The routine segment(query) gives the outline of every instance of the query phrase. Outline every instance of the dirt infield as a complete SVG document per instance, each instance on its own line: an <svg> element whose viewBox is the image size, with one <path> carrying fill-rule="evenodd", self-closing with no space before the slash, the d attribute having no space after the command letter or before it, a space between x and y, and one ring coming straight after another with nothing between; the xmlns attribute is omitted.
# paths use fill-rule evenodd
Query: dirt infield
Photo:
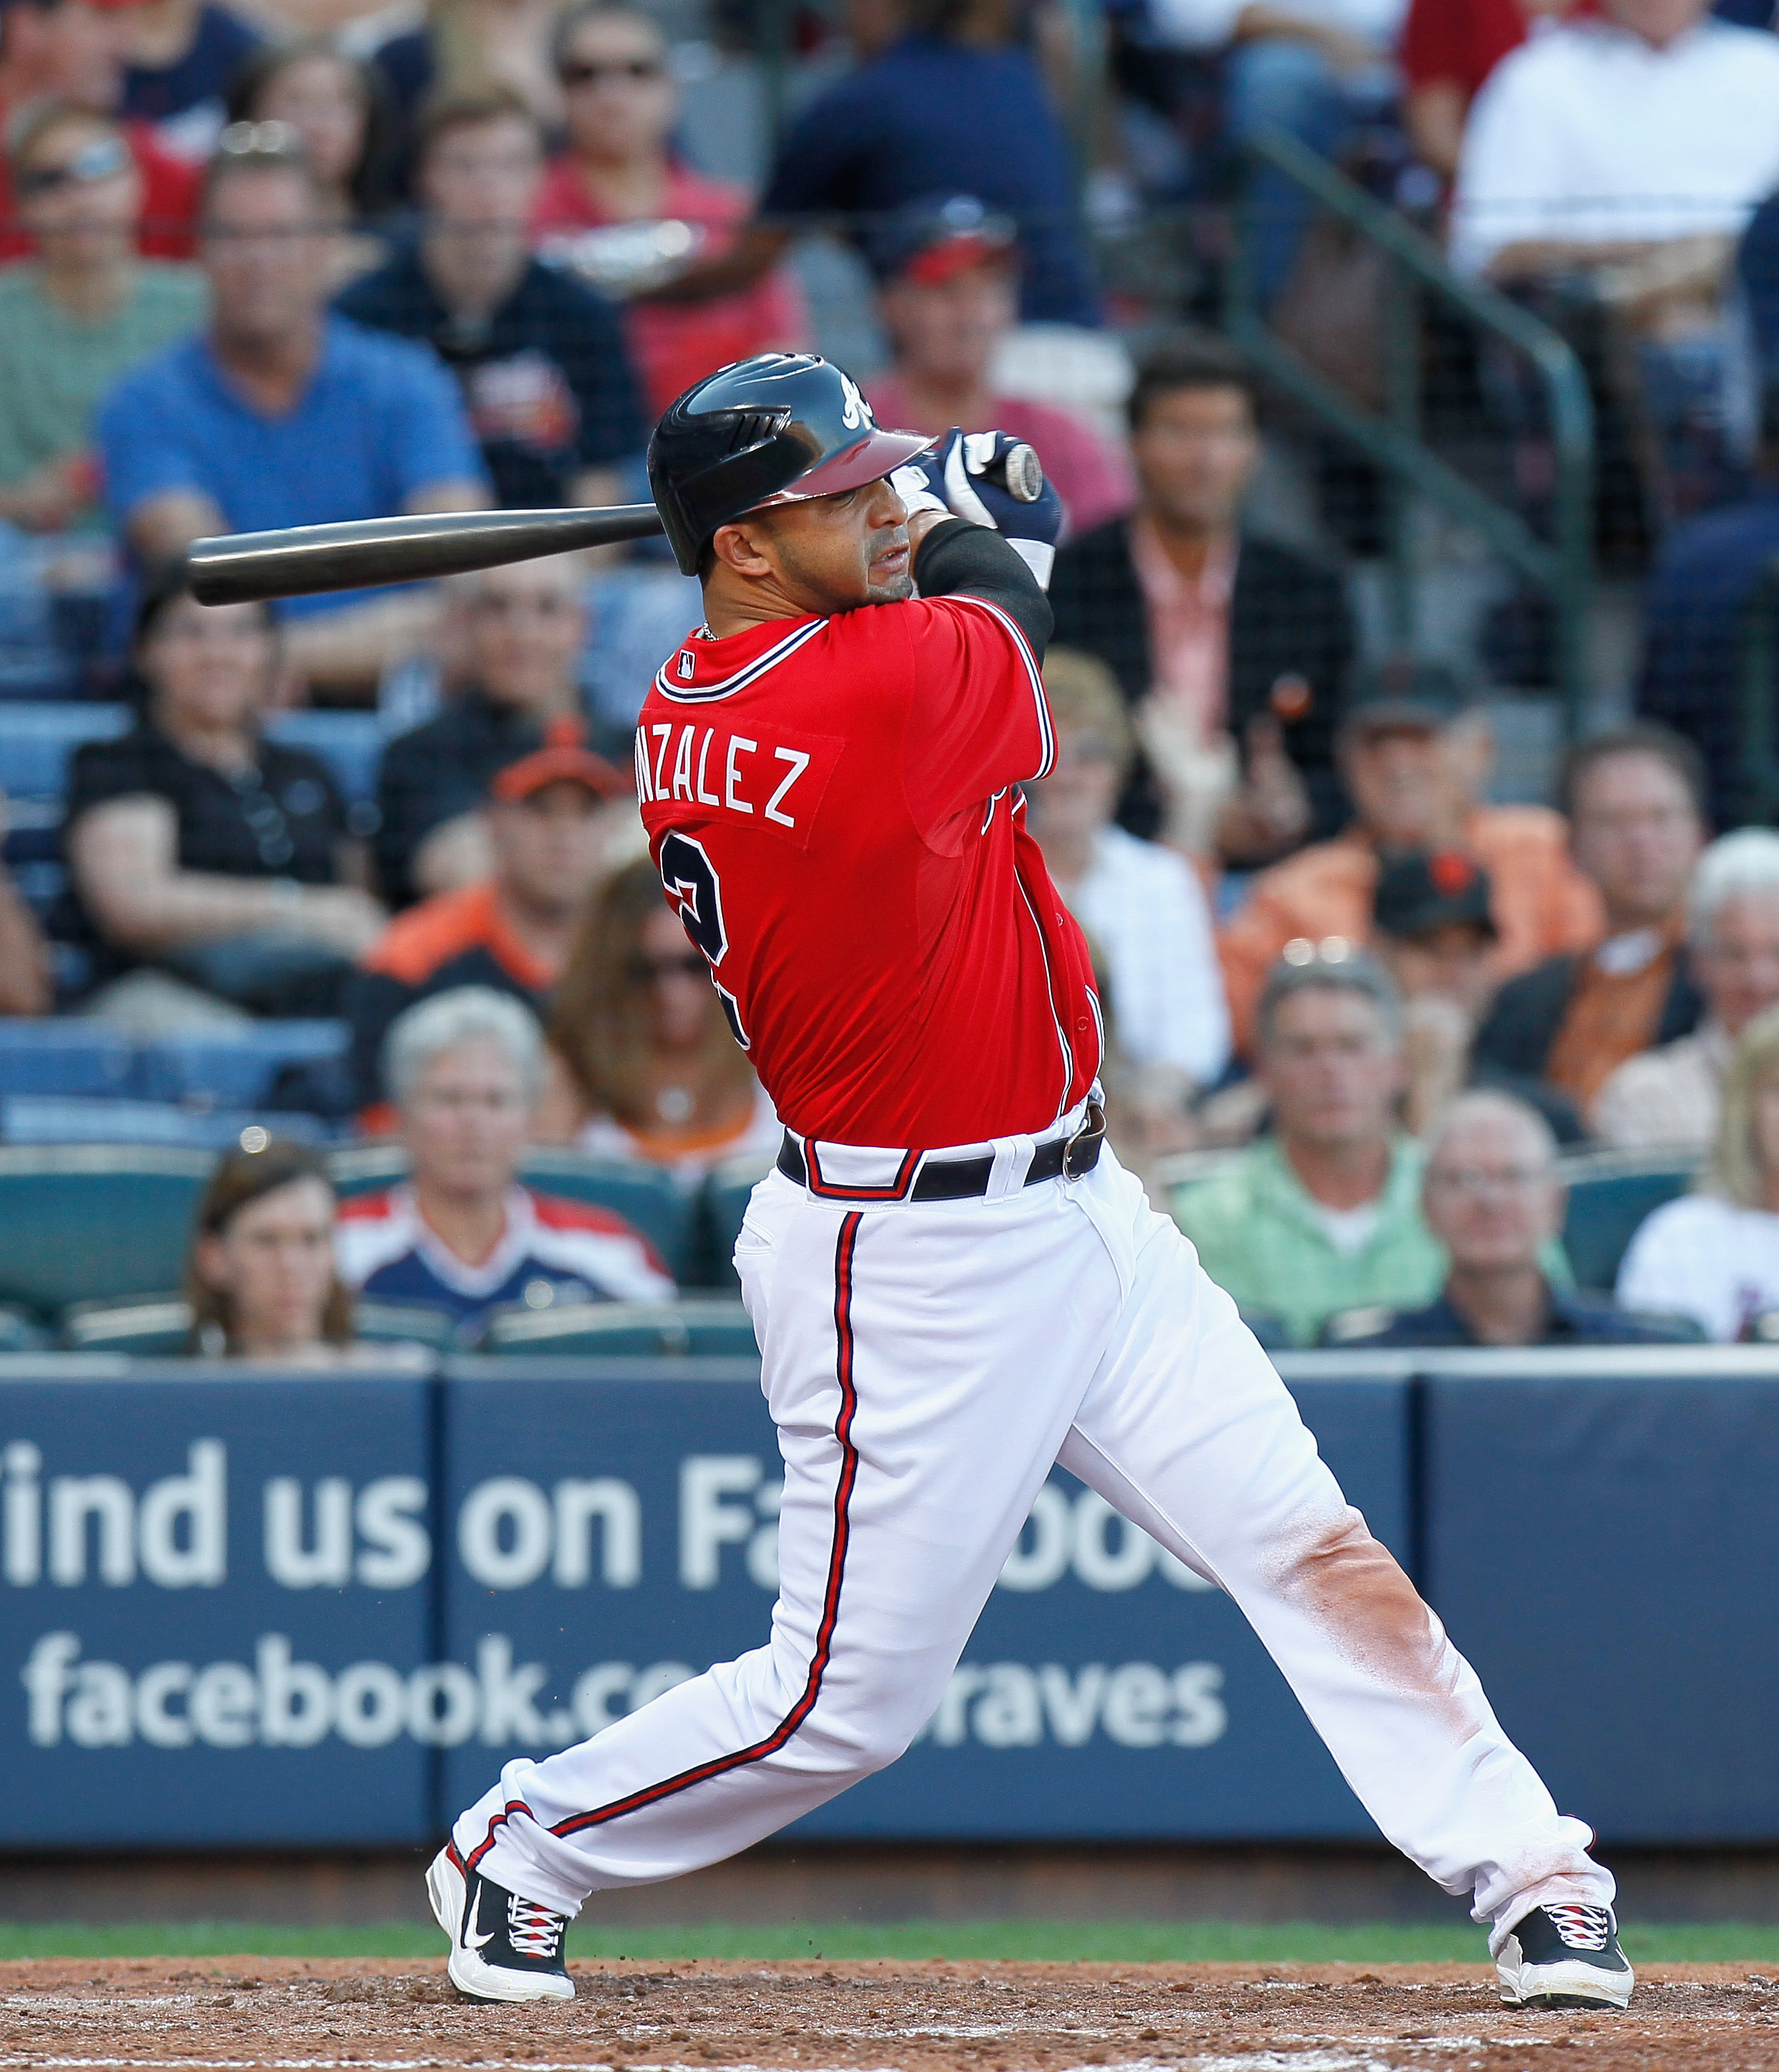
<svg viewBox="0 0 1779 2072"><path fill-rule="evenodd" d="M518 2011L474 2006L458 2000L437 1964L242 1959L32 1962L0 1966L0 2065L78 2072L228 2072L262 2066L270 2072L422 2072L459 2066L481 2072L705 2072L713 2065L802 2072L1395 2072L1395 2067L1527 2072L1555 2050L1569 2071L1779 2069L1779 1980L1734 1965L1653 1967L1625 2016L1510 2012L1498 2005L1490 1972L1457 1966L882 1964L576 1965L577 2001Z"/></svg>

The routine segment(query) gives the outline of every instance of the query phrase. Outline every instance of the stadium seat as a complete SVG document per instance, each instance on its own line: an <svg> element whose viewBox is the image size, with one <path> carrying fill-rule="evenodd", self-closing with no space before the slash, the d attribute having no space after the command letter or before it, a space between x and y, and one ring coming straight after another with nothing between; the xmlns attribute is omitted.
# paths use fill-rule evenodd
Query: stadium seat
<svg viewBox="0 0 1779 2072"><path fill-rule="evenodd" d="M203 1110L162 1101L27 1095L0 1100L0 1137L16 1145L162 1145L219 1153L239 1144L244 1130L253 1126L306 1143L326 1142L331 1134L328 1124L314 1116L278 1112L261 1115L252 1110Z"/></svg>
<svg viewBox="0 0 1779 2072"><path fill-rule="evenodd" d="M141 1061L142 1093L148 1098L192 1105L250 1109L268 1100L280 1071L287 1064L310 1063L343 1055L350 1039L348 1025L335 1019L264 1020L249 1030L224 1037L161 1038L142 1050Z"/></svg>
<svg viewBox="0 0 1779 2072"><path fill-rule="evenodd" d="M770 1169L770 1161L752 1157L732 1160L713 1170L705 1185L701 1199L711 1266L710 1285L733 1289L738 1286L732 1256L750 1199L755 1186Z"/></svg>
<svg viewBox="0 0 1779 2072"><path fill-rule="evenodd" d="M495 1310L488 1322L479 1350L490 1354L603 1357L692 1356L754 1358L758 1353L752 1327L740 1302L721 1300L695 1300L670 1304L573 1304L536 1309L516 1304Z"/></svg>
<svg viewBox="0 0 1779 2072"><path fill-rule="evenodd" d="M27 1353L43 1348L48 1342L48 1336L23 1309L11 1305L0 1305L0 1354Z"/></svg>
<svg viewBox="0 0 1779 2072"><path fill-rule="evenodd" d="M138 1092L138 1054L127 1037L100 1022L79 1020L0 1019L0 1098L36 1095L115 1098Z"/></svg>
<svg viewBox="0 0 1779 2072"><path fill-rule="evenodd" d="M64 1341L70 1350L116 1352L138 1358L180 1356L189 1350L193 1318L189 1302L176 1293L142 1298L74 1303L64 1313L60 1324ZM454 1320L449 1314L425 1304L360 1302L355 1312L356 1336L367 1343L416 1343L432 1350L446 1350L454 1342Z"/></svg>
<svg viewBox="0 0 1779 2072"><path fill-rule="evenodd" d="M568 1149L535 1146L527 1155L520 1177L538 1191L611 1211L623 1217L654 1245L676 1281L682 1282L692 1258L695 1198L687 1196L664 1174L651 1166L626 1161L595 1158ZM390 1140L343 1147L330 1156L330 1166L338 1192L347 1198L394 1185L406 1172L406 1154L398 1142Z"/></svg>
<svg viewBox="0 0 1779 2072"><path fill-rule="evenodd" d="M1637 1228L1654 1210L1688 1190L1695 1169L1691 1161L1622 1153L1601 1152L1580 1154L1561 1161L1559 1170L1569 1190L1563 1239L1578 1288L1611 1292L1621 1262Z"/></svg>
<svg viewBox="0 0 1779 2072"><path fill-rule="evenodd" d="M363 806L374 800L384 743L383 731L375 713L318 709L283 712L269 720L266 735L283 746L304 749L326 762L349 806Z"/></svg>
<svg viewBox="0 0 1779 2072"><path fill-rule="evenodd" d="M416 1343L438 1352L452 1349L456 1344L456 1318L449 1312L426 1304L384 1300L360 1301L355 1308L356 1336L363 1342L384 1343Z"/></svg>
<svg viewBox="0 0 1779 2072"><path fill-rule="evenodd" d="M75 748L86 741L114 738L127 730L133 719L129 708L117 704L0 702L0 788L7 800L4 860L20 890L40 915L47 914L65 882L60 850L68 761Z"/></svg>
<svg viewBox="0 0 1779 2072"><path fill-rule="evenodd" d="M54 1315L76 1301L156 1293L179 1283L194 1211L215 1161L209 1151L165 1146L67 1144L54 1145L0 1145L0 1227L6 1238L0 1250L0 1301L18 1302L37 1315Z"/></svg>

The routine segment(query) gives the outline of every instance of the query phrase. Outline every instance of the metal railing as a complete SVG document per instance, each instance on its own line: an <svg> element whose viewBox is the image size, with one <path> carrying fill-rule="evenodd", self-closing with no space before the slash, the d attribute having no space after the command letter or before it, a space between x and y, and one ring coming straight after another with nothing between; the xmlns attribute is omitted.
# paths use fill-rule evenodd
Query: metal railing
<svg viewBox="0 0 1779 2072"><path fill-rule="evenodd" d="M1388 259L1381 325L1383 400L1381 409L1369 409L1307 361L1267 326L1248 262L1249 236L1239 236L1229 275L1227 327L1255 364L1327 428L1350 443L1383 472L1388 492L1388 596L1392 636L1406 643L1415 634L1415 569L1409 520L1411 496L1420 495L1469 528L1551 601L1554 618L1554 676L1570 738L1578 732L1588 692L1588 631L1592 578L1595 424L1586 377L1574 351L1555 331L1489 286L1456 274L1432 243L1316 153L1282 130L1261 132L1248 146L1250 158L1291 181ZM1542 537L1518 511L1477 487L1434 452L1421 437L1420 299L1428 294L1443 298L1479 330L1514 347L1533 365L1543 392L1556 460L1551 538Z"/></svg>
<svg viewBox="0 0 1779 2072"><path fill-rule="evenodd" d="M1740 761L1742 791L1740 822L1744 824L1770 825L1779 820L1779 756L1775 746L1775 701L1779 694L1779 556L1765 567L1749 599L1742 623L1738 669L1740 705Z"/></svg>

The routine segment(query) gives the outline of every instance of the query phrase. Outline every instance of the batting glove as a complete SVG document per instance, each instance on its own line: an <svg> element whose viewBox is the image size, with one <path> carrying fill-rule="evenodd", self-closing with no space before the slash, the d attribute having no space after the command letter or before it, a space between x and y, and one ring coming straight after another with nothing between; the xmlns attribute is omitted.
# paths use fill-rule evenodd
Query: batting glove
<svg viewBox="0 0 1779 2072"><path fill-rule="evenodd" d="M1029 446L1000 431L968 434L955 430L931 450L896 470L890 479L911 516L917 510L939 510L1001 533L1026 563L1042 587L1047 588L1063 515L1062 504Z"/></svg>

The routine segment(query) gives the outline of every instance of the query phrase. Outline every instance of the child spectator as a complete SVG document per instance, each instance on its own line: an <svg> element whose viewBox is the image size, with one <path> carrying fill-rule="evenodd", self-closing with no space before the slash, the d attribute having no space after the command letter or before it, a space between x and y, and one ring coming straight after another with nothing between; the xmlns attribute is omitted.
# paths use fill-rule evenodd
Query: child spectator
<svg viewBox="0 0 1779 2072"><path fill-rule="evenodd" d="M955 426L968 432L1000 430L1032 445L1065 506L1070 532L1087 532L1130 509L1135 487L1124 456L1110 450L1087 422L1053 405L996 394L989 385L991 362L1018 319L1019 250L1014 224L970 196L933 196L907 205L870 232L865 249L878 281L880 306L894 356L892 368L865 385L879 423L941 435Z"/></svg>
<svg viewBox="0 0 1779 2072"><path fill-rule="evenodd" d="M557 992L549 1023L548 1082L534 1130L540 1141L571 1143L590 1153L644 1161L664 1167L690 1187L725 1159L750 1155L770 1160L783 1134L770 1104L732 1034L706 962L661 897L659 876L643 859L616 873L590 903Z"/></svg>
<svg viewBox="0 0 1779 2072"><path fill-rule="evenodd" d="M121 375L202 323L207 296L196 269L135 257L135 227L142 209L142 175L117 125L67 103L50 102L30 111L12 132L9 154L14 191L36 257L0 270L0 516L27 531L50 532L103 523L93 426L100 401Z"/></svg>
<svg viewBox="0 0 1779 2072"><path fill-rule="evenodd" d="M721 253L750 210L745 190L696 172L672 148L681 105L660 27L646 14L602 0L581 0L564 15L556 33L556 68L563 98L568 142L550 165L536 202L532 229L547 252L621 293L624 284L647 279L691 243L699 253ZM780 266L743 291L696 306L635 302L625 312L625 331L654 417L680 393L714 368L765 350L799 348L806 341L807 319L791 273Z"/></svg>
<svg viewBox="0 0 1779 2072"><path fill-rule="evenodd" d="M273 1013L329 1013L351 963L382 929L383 911L359 886L366 862L330 771L315 755L264 740L260 729L279 660L274 627L264 606L198 606L175 570L149 594L140 615L134 659L148 693L142 720L124 738L84 744L72 758L66 827L77 934L89 944L99 989L84 1009L148 1034L183 1025L239 1025L247 1009Z"/></svg>
<svg viewBox="0 0 1779 2072"><path fill-rule="evenodd" d="M651 1248L622 1219L608 1211L538 1194L516 1178L543 1079L543 1041L534 1015L516 1000L480 987L463 987L412 1006L391 1028L384 1050L384 1087L398 1109L412 1176L400 1186L347 1203L339 1226L338 1251L343 1278L363 1292L447 1309L470 1340L494 1307L517 1301L671 1301L675 1285Z"/></svg>
<svg viewBox="0 0 1779 2072"><path fill-rule="evenodd" d="M1499 934L1490 910L1490 885L1486 874L1462 850L1407 851L1383 859L1374 894L1371 948L1395 978L1403 996L1407 1082L1401 1112L1407 1127L1419 1136L1465 1082L1476 1026L1494 989L1492 956Z"/></svg>
<svg viewBox="0 0 1779 2072"><path fill-rule="evenodd" d="M1691 1316L1713 1340L1727 1342L1773 1334L1762 1322L1779 1314L1779 1009L1757 1016L1743 1031L1724 1075L1721 1105L1708 1165L1697 1191L1658 1208L1637 1230L1620 1268L1617 1293L1621 1303Z"/></svg>

